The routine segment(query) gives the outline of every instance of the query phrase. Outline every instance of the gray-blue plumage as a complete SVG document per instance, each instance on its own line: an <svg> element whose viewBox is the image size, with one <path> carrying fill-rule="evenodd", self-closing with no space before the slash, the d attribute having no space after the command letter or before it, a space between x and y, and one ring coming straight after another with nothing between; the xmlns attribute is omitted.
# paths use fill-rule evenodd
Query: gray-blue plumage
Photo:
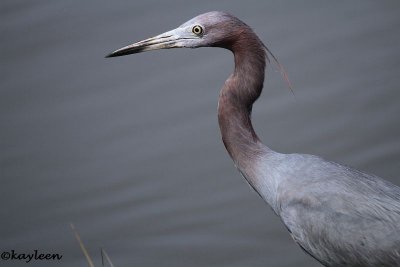
<svg viewBox="0 0 400 267"><path fill-rule="evenodd" d="M223 142L235 165L249 183L270 206L281 219L293 238L307 253L326 266L400 266L400 188L378 177L360 172L351 168L310 155L290 154L283 154L272 151L259 140L252 126L250 117L253 104L261 93L263 86L265 67L269 55L279 64L276 59L247 25L232 15L222 12L208 12L192 19L173 30L119 49L111 53L108 58L158 49L186 47L194 48L207 46L227 48L234 53L235 69L226 81L221 91L218 104L218 118Z"/></svg>
<svg viewBox="0 0 400 267"><path fill-rule="evenodd" d="M265 181L274 180L272 188L267 184L258 184L257 188L261 196L266 198L286 226L294 240L307 252L326 266L400 266L400 188L378 177L366 174L345 166L310 155L290 154L286 155L271 152L267 152L264 157L271 157L267 161L274 162L273 166L265 163L262 171Z"/></svg>

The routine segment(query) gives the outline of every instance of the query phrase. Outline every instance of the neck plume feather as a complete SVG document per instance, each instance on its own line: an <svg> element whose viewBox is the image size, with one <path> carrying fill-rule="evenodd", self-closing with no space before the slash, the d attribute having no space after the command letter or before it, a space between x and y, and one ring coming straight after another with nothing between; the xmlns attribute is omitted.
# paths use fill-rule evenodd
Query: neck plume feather
<svg viewBox="0 0 400 267"><path fill-rule="evenodd" d="M235 61L235 67L234 71L226 81L220 93L218 105L218 119L224 144L228 152L241 172L247 177L252 176L254 160L265 152L265 147L258 138L252 126L251 117L252 105L260 95L262 90L265 72L265 66L267 57L265 49L263 44L250 28L247 28L238 35L225 47L233 52Z"/></svg>

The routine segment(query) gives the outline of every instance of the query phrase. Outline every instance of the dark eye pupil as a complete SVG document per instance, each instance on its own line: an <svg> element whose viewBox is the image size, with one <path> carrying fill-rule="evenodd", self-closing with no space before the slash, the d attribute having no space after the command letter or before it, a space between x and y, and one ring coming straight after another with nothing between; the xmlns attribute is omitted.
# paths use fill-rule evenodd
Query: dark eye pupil
<svg viewBox="0 0 400 267"><path fill-rule="evenodd" d="M193 33L197 34L201 34L202 32L202 28L199 26L194 26L193 29Z"/></svg>

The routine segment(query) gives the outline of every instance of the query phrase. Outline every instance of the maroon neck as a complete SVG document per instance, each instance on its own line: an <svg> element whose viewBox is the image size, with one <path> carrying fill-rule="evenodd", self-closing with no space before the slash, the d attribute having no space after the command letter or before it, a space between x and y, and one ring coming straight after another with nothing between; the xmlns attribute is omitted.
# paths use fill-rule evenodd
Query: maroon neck
<svg viewBox="0 0 400 267"><path fill-rule="evenodd" d="M249 164L253 158L264 152L265 146L263 146L256 134L252 126L251 119L251 112L253 104L261 94L264 78L266 54L262 43L254 33L249 29L233 40L231 44L225 47L229 49L233 52L235 61L235 68L234 72L226 81L220 93L218 108L218 118L223 141L226 148L237 166L243 171Z"/></svg>

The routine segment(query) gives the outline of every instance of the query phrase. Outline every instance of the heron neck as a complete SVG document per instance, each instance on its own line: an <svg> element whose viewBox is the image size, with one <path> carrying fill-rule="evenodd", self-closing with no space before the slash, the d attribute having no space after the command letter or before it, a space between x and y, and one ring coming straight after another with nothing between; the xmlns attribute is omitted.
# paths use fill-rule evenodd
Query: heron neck
<svg viewBox="0 0 400 267"><path fill-rule="evenodd" d="M260 141L253 128L251 120L251 115L252 105L260 95L262 90L265 72L265 63L266 57L264 48L261 42L255 34L249 36L244 35L233 43L229 49L233 52L235 61L235 68L233 73L226 81L220 93L218 108L218 119L223 141L226 148L229 154L239 169L245 174L249 175L256 157L265 152L266 147Z"/></svg>

